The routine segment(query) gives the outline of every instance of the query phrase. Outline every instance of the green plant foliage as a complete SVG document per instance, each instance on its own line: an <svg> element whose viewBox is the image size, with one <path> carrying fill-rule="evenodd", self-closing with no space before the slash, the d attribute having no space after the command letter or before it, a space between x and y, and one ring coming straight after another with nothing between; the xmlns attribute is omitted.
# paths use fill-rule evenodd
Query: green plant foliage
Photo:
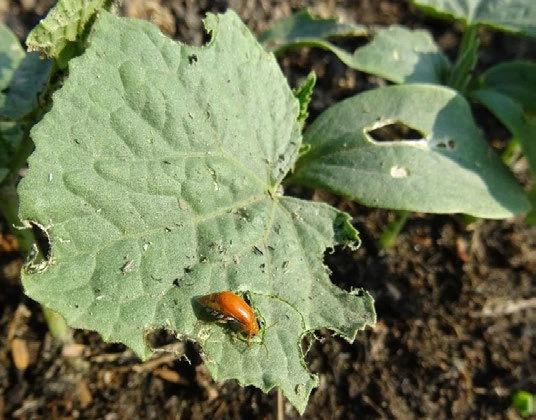
<svg viewBox="0 0 536 420"><path fill-rule="evenodd" d="M532 116L536 116L536 63L522 60L518 60L499 64L485 71L479 78L476 89L493 90L503 94L511 98L522 106L526 114Z"/></svg>
<svg viewBox="0 0 536 420"><path fill-rule="evenodd" d="M84 31L84 27L94 16L100 9L110 7L112 0L59 0L57 4L53 7L45 18L31 31L26 41L29 51L37 51L49 57L56 59L58 64L61 68L65 67L69 59L78 53L78 48L76 45Z"/></svg>
<svg viewBox="0 0 536 420"><path fill-rule="evenodd" d="M0 110L5 106L6 98L5 90L10 84L14 73L17 68L26 55L14 33L6 26L0 22Z"/></svg>
<svg viewBox="0 0 536 420"><path fill-rule="evenodd" d="M519 412L522 417L525 418L530 416L536 414L535 402L535 396L527 391L517 391L513 396L513 404Z"/></svg>
<svg viewBox="0 0 536 420"><path fill-rule="evenodd" d="M525 223L533 225L536 225L536 184L533 183L531 187L527 192L527 194L531 203L532 207L531 211L528 213L525 219Z"/></svg>
<svg viewBox="0 0 536 420"><path fill-rule="evenodd" d="M26 54L15 35L4 25L0 23L0 118L15 120L20 119L37 107L38 94L43 90L48 80L51 65L48 60L42 60L37 53ZM0 154L4 153L0 149Z"/></svg>
<svg viewBox="0 0 536 420"><path fill-rule="evenodd" d="M471 80L471 75L477 62L478 56L478 49L480 45L480 41L477 35L477 31L476 27L470 27L466 29L459 51L457 59L449 74L446 84L450 87L464 93Z"/></svg>
<svg viewBox="0 0 536 420"><path fill-rule="evenodd" d="M16 120L20 119L37 107L38 103L38 95L46 88L51 69L51 61L47 59L41 59L38 53L34 52L29 54L22 60L14 73L6 95L4 104L0 109L0 116Z"/></svg>
<svg viewBox="0 0 536 420"><path fill-rule="evenodd" d="M373 40L367 45L357 50L351 58L347 52L345 60L337 54L342 61L350 67L364 72L374 74L396 83L429 83L440 84L444 83L450 64L449 60L441 51L429 33L423 30L413 30L397 25L393 25L387 28L378 30Z"/></svg>
<svg viewBox="0 0 536 420"><path fill-rule="evenodd" d="M326 40L333 37L356 36L366 36L369 32L366 26L352 24L340 23L337 18L333 18L323 19L312 16L308 9L304 9L282 20L276 24L271 26L268 30L259 35L258 41L271 51L279 51L297 43L310 42L314 42L318 40Z"/></svg>
<svg viewBox="0 0 536 420"><path fill-rule="evenodd" d="M493 89L480 89L471 92L471 97L478 100L488 108L508 129L519 142L530 167L533 177L536 173L536 117L526 114L522 106L509 96Z"/></svg>
<svg viewBox="0 0 536 420"><path fill-rule="evenodd" d="M310 151L301 157L290 181L331 190L370 206L425 212L453 213L462 212L479 217L498 218L508 217L528 210L530 205L521 188L499 159L483 141L472 118L467 102L453 90L437 86L416 84L383 88L363 93L341 102L322 113L305 133L304 143L310 145ZM369 132L394 123L401 123L422 133L422 139L406 140L399 138L388 141L375 141Z"/></svg>
<svg viewBox="0 0 536 420"><path fill-rule="evenodd" d="M259 36L259 41L263 43L266 48L278 54L290 48L301 46L313 46L331 51L343 62L351 68L365 72L378 75L396 83L404 83L417 82L440 84L444 81L450 65L448 59L440 50L427 31L419 30L412 30L396 25L383 29L378 29L374 38L369 44L357 50L352 54L330 42L329 38L347 36L364 36L370 33L365 27L345 25L338 27L332 19L317 19L311 16L308 11L301 11L280 22Z"/></svg>
<svg viewBox="0 0 536 420"><path fill-rule="evenodd" d="M298 88L294 90L294 94L299 101L300 113L299 111L298 121L303 125L309 114L308 111L308 107L312 97L314 86L316 82L316 76L314 72L311 72Z"/></svg>
<svg viewBox="0 0 536 420"><path fill-rule="evenodd" d="M9 174L12 160L18 149L22 141L23 133L18 124L14 122L10 122L0 121L0 184L4 179Z"/></svg>
<svg viewBox="0 0 536 420"><path fill-rule="evenodd" d="M14 33L6 26L0 22L0 113L4 112L7 99L6 91L11 82L16 69L26 55ZM4 180L9 173L10 162L22 139L22 133L18 124L11 122L0 122L0 183Z"/></svg>
<svg viewBox="0 0 536 420"><path fill-rule="evenodd" d="M519 141L534 178L536 177L536 119L536 63L524 61L515 61L498 65L489 69L479 78L476 88L469 93L471 97L483 103L509 130Z"/></svg>
<svg viewBox="0 0 536 420"><path fill-rule="evenodd" d="M536 36L536 2L533 0L412 0L416 5L431 14L450 18L462 21L466 26L482 24L490 26L500 30L511 32L517 32L532 36Z"/></svg>
<svg viewBox="0 0 536 420"><path fill-rule="evenodd" d="M358 242L357 233L350 223L349 216L326 205L278 195L280 183L294 163L300 148L300 107L272 55L265 52L234 13L207 16L205 24L213 39L201 48L174 43L147 22L117 18L102 11L93 27L87 52L69 62L69 78L55 95L52 109L31 132L37 148L29 161L29 172L20 185L20 218L40 225L50 239L51 251L47 259L24 270L22 278L26 294L61 314L71 326L99 331L105 340L123 342L144 358L151 354L144 337L153 330L165 329L201 345L207 365L216 380L231 378L268 390L278 385L301 413L317 380L305 367L299 343L303 336L325 326L351 341L359 330L376 322L372 298L365 292L347 293L332 284L322 260L324 250L337 244L351 246ZM205 311L197 303L196 297L224 290L246 293L261 323L261 332L248 347L228 325L203 323Z"/></svg>

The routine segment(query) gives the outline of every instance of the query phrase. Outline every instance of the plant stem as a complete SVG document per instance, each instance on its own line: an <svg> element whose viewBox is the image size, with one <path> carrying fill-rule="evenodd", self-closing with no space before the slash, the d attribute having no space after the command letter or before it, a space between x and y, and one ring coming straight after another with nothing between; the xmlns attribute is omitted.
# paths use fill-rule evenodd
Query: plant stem
<svg viewBox="0 0 536 420"><path fill-rule="evenodd" d="M52 310L42 306L43 312L50 332L53 337L58 339L64 343L65 343L71 340L70 330L64 318L58 313Z"/></svg>
<svg viewBox="0 0 536 420"><path fill-rule="evenodd" d="M505 165L510 166L518 159L521 153L521 148L518 140L515 137L510 140L508 144L504 150L501 154L501 159Z"/></svg>
<svg viewBox="0 0 536 420"><path fill-rule="evenodd" d="M447 81L447 85L459 91L464 94L467 87L471 79L471 73L476 65L478 49L480 41L477 37L477 26L472 25L467 27L464 33L455 64L452 68Z"/></svg>
<svg viewBox="0 0 536 420"><path fill-rule="evenodd" d="M394 243L405 224L410 212L405 210L401 210L397 212L397 216L394 221L390 223L381 235L379 239L379 246L382 250L392 246Z"/></svg>

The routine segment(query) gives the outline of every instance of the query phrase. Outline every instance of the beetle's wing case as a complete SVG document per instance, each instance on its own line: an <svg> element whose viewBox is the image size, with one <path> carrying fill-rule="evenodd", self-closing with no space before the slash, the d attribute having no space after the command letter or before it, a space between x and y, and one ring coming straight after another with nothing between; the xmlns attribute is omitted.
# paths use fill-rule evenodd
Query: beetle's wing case
<svg viewBox="0 0 536 420"><path fill-rule="evenodd" d="M208 313L209 313L216 318L220 320L231 321L237 321L234 317L227 315L224 310L221 306L219 300L219 294L217 293L202 296L197 299L200 304L205 307Z"/></svg>

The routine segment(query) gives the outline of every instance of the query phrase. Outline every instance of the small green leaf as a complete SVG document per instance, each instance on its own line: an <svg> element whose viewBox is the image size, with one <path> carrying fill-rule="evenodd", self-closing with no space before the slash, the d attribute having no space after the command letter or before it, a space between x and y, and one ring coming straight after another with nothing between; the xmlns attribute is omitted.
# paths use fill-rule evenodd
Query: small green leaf
<svg viewBox="0 0 536 420"><path fill-rule="evenodd" d="M325 248L358 243L358 236L347 215L325 205L278 195L279 184L297 159L301 142L298 104L272 54L267 54L231 10L224 15L208 15L205 24L213 39L201 48L179 44L163 36L153 24L100 13L84 54L70 61L68 80L55 95L53 108L31 132L37 148L29 161L29 171L19 186L21 219L33 221L45 230L51 245L49 259L23 272L22 279L27 294L62 315L71 326L98 330L106 341L122 341L143 357L151 355L144 336L154 329L166 329L200 344L209 370L217 380L230 378L268 390L278 385L301 413L318 379L307 370L300 347L301 339L315 329L327 327L351 341L359 330L375 322L373 299L365 292L348 293L333 285L322 261ZM247 294L262 325L260 337L253 338L252 348L236 337L229 325L205 324L196 297L224 290Z"/></svg>
<svg viewBox="0 0 536 420"><path fill-rule="evenodd" d="M290 181L330 190L370 206L435 213L467 213L478 217L499 218L509 217L528 210L530 206L522 189L508 170L482 139L474 122L467 102L453 90L433 85L407 85L389 87L366 92L343 101L325 111L310 127L305 134L304 142L311 145L310 152L300 157ZM374 140L370 131L398 122L421 133L423 139L384 141Z"/></svg>
<svg viewBox="0 0 536 420"><path fill-rule="evenodd" d="M533 0L512 0L508 1L500 0L412 0L416 5L428 13L461 21L467 26L482 24L490 26L503 31L512 32L517 32L532 36L536 36L536 2Z"/></svg>
<svg viewBox="0 0 536 420"><path fill-rule="evenodd" d="M48 60L39 60L39 54L26 54L14 34L6 27L0 23L0 117L7 119L19 119L34 109L37 104L37 99L38 95L42 90L48 78L50 67Z"/></svg>
<svg viewBox="0 0 536 420"><path fill-rule="evenodd" d="M521 105L528 114L536 115L536 63L522 60L502 63L490 68L479 77L477 89L494 90L503 94L511 98Z"/></svg>
<svg viewBox="0 0 536 420"><path fill-rule="evenodd" d="M48 14L29 34L26 42L28 46L29 51L38 51L49 57L57 59L61 59L59 63L62 68L66 66L67 60L76 54L77 49L73 44L80 40L87 24L99 10L110 6L112 0L59 0L57 4L50 10Z"/></svg>
<svg viewBox="0 0 536 420"><path fill-rule="evenodd" d="M471 97L481 102L504 124L519 142L531 169L533 179L536 179L536 94L536 63L524 61L514 61L494 66L482 74L475 89L469 93Z"/></svg>
<svg viewBox="0 0 536 420"><path fill-rule="evenodd" d="M51 61L47 59L41 59L38 52L28 54L20 63L13 76L12 80L5 98L4 106L0 108L0 116L12 119L20 119L30 112L35 109L38 103L38 95L43 91L47 84L51 69Z"/></svg>
<svg viewBox="0 0 536 420"><path fill-rule="evenodd" d="M351 58L341 59L347 65L358 70L380 76L395 83L427 83L440 84L444 83L450 64L449 60L441 51L429 33L423 30L411 30L395 24L385 29L378 30L374 39L367 45L357 50Z"/></svg>
<svg viewBox="0 0 536 420"><path fill-rule="evenodd" d="M294 90L294 94L299 102L300 110L298 120L302 125L308 117L308 107L312 97L314 86L316 82L316 76L314 72L311 72L298 88Z"/></svg>
<svg viewBox="0 0 536 420"><path fill-rule="evenodd" d="M0 109L3 109L6 99L4 90L10 85L13 75L19 64L25 57L25 53L19 41L13 32L6 26L0 22Z"/></svg>
<svg viewBox="0 0 536 420"><path fill-rule="evenodd" d="M364 36L369 35L369 31L362 26L335 23L333 19L317 19L311 16L308 11L302 11L274 25L271 29L260 35L259 40L270 50L278 54L290 48L301 46L313 46L331 51L348 66L357 70L378 75L396 83L423 82L441 84L444 80L450 66L448 59L440 50L427 31L419 30L412 30L396 25L383 29L378 29L374 38L369 44L357 50L352 54L328 41L330 38L348 36Z"/></svg>
<svg viewBox="0 0 536 420"><path fill-rule="evenodd" d="M532 415L536 414L535 401L535 396L527 391L517 391L513 396L513 404L519 412L522 417L528 417Z"/></svg>
<svg viewBox="0 0 536 420"><path fill-rule="evenodd" d="M338 22L338 18L333 18L323 19L312 16L308 9L304 9L282 20L275 24L269 29L259 35L258 41L268 49L274 51L284 49L293 44L307 42L313 42L316 40L326 40L333 37L356 36L363 36L367 35L369 31L365 26L343 23Z"/></svg>
<svg viewBox="0 0 536 420"><path fill-rule="evenodd" d="M531 170L533 179L536 179L536 115L531 115L525 112L521 104L505 94L495 89L479 89L471 92L470 96L483 104L497 117L519 142Z"/></svg>

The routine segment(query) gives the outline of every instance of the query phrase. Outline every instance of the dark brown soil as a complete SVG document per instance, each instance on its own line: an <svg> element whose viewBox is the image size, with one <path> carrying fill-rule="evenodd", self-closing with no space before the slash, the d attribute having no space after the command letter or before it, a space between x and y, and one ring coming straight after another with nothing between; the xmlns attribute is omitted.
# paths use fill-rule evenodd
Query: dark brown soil
<svg viewBox="0 0 536 420"><path fill-rule="evenodd" d="M309 367L320 376L320 387L313 392L304 417L317 419L388 418L519 418L510 401L516 390L536 391L536 228L525 226L522 219L468 222L461 216L412 214L394 246L384 252L377 247L378 237L397 213L366 208L323 192L296 190L299 194L330 203L353 214L364 243L359 252L341 251L325 256L336 284L346 289L364 287L375 295L378 318L377 326L362 333L352 345L322 330L307 357ZM76 330L65 344L51 338L40 306L23 295L19 274L22 261L13 237L2 223L0 241L0 417L13 418L103 418L108 420L142 418L275 418L279 395L275 390L266 395L253 388L243 388L233 381L220 384L212 382L193 344L171 343L185 352L189 360L176 360L166 354L143 363L122 345L105 344L96 333ZM316 13L336 15L351 21L368 24L401 24L429 29L446 52L452 56L460 39L460 27L428 18L404 1L259 1L130 0L122 5L123 14L153 20L169 35L190 43L201 44L204 39L200 20L206 11L220 12L231 6L257 34L275 21L314 2ZM281 64L293 87L313 68L320 76L312 103L312 117L340 99L386 82L348 69L329 53L305 48L281 58ZM22 40L47 10L51 1L0 1L0 16ZM533 43L484 30L482 60L485 66L507 59L534 56ZM504 147L507 132L485 110L477 109L475 115L494 147ZM281 405L287 419L300 417L287 402ZM527 171L522 162L513 169L522 180Z"/></svg>

